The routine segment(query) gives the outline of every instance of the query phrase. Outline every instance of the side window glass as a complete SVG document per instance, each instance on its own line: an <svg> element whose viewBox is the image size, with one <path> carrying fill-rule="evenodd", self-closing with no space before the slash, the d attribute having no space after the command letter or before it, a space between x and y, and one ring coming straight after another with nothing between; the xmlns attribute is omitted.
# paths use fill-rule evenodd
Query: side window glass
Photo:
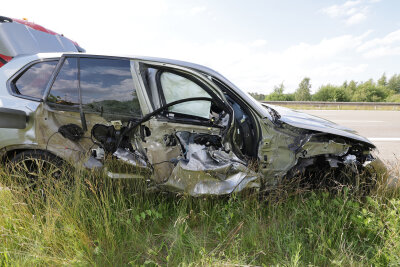
<svg viewBox="0 0 400 267"><path fill-rule="evenodd" d="M65 105L71 106L79 104L78 81L78 77L77 58L67 58L64 63L50 91L50 93L47 99L48 102Z"/></svg>
<svg viewBox="0 0 400 267"><path fill-rule="evenodd" d="M99 112L106 117L115 118L115 115L123 115L131 117L141 117L141 111L134 84L130 67L130 60L83 58L80 61L80 86L82 94L82 101L85 111L92 112Z"/></svg>
<svg viewBox="0 0 400 267"><path fill-rule="evenodd" d="M162 90L166 103L170 103L178 100L197 97L207 97L211 99L211 97L204 89L194 82L182 76L173 73L167 72L163 72L160 77L160 82ZM211 108L211 101L193 101L175 105L169 108L169 111L174 113L185 114L199 117L209 119Z"/></svg>
<svg viewBox="0 0 400 267"><path fill-rule="evenodd" d="M46 61L40 62L35 64L30 67L18 78L14 81L13 86L15 93L25 96L33 97L40 99L43 97L44 91L54 70L56 65L57 65L57 61Z"/></svg>

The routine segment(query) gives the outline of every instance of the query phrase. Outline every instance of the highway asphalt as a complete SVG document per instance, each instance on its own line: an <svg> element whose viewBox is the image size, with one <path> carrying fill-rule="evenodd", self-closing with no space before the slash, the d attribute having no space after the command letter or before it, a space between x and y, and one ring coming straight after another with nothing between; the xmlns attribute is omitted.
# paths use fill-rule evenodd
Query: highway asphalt
<svg viewBox="0 0 400 267"><path fill-rule="evenodd" d="M399 163L400 159L400 111L349 110L300 110L303 112L320 117L353 129L357 131L361 135L368 138L371 141L377 146L377 154L382 160L388 163Z"/></svg>

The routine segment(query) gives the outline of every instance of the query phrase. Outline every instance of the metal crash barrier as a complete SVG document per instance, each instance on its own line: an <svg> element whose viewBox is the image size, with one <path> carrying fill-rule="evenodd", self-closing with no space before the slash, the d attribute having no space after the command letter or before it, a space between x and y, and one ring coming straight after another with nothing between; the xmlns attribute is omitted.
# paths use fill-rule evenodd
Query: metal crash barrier
<svg viewBox="0 0 400 267"><path fill-rule="evenodd" d="M274 105L282 106L293 107L301 109L302 107L306 108L325 109L335 109L339 110L344 109L353 109L358 110L356 109L386 110L400 110L400 103L390 102L333 102L311 101L260 101L263 103Z"/></svg>

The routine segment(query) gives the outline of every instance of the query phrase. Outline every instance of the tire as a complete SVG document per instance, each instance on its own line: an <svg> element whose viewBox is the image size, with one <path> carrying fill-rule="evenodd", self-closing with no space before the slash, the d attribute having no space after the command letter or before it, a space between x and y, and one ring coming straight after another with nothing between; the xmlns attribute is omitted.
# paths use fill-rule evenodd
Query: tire
<svg viewBox="0 0 400 267"><path fill-rule="evenodd" d="M48 152L36 150L28 150L17 154L10 160L9 169L12 180L27 189L35 191L40 191L43 196L47 190L54 188L59 188L68 185L67 180L64 174L65 164L63 160Z"/></svg>

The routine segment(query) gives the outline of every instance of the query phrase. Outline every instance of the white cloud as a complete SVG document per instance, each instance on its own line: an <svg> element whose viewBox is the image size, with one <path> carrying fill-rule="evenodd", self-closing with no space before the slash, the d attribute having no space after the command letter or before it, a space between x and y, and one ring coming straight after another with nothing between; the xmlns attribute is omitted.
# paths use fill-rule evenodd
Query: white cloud
<svg viewBox="0 0 400 267"><path fill-rule="evenodd" d="M351 25L357 24L365 20L366 20L367 16L366 17L366 12L364 13L360 12L350 16L347 20L346 18L346 24Z"/></svg>
<svg viewBox="0 0 400 267"><path fill-rule="evenodd" d="M368 16L369 10L371 5L380 1L378 0L350 0L341 5L333 5L325 8L321 10L324 14L326 14L332 18L338 18L344 21L348 25L353 25L358 24L366 20Z"/></svg>
<svg viewBox="0 0 400 267"><path fill-rule="evenodd" d="M319 78L324 77L326 78L338 76L344 76L350 73L354 74L361 73L367 69L368 65L364 63L351 66L350 65L336 62L337 63L329 63L319 68L314 68L310 74L310 76L318 77Z"/></svg>
<svg viewBox="0 0 400 267"><path fill-rule="evenodd" d="M400 54L400 46L398 47L379 47L371 50L363 54L364 56L365 57L370 59L373 58L378 58L386 56L399 56Z"/></svg>
<svg viewBox="0 0 400 267"><path fill-rule="evenodd" d="M257 40L252 43L242 42L231 42L222 40L203 43L178 40L168 40L160 47L149 46L143 47L134 47L139 54L150 54L156 56L179 59L206 65L220 72L235 83L241 88L247 91L255 91L267 93L271 91L273 86L285 81L285 85L289 92L297 88L299 82L305 77L310 77L315 91L319 86L328 82L340 84L345 80L353 79L355 75L363 73L368 67L368 62L354 61L353 57L358 47L362 46L366 41L370 33L369 31L359 36L347 35L324 39L316 43L307 43L303 42L283 49L274 51L265 46L251 46L255 43L262 44L267 42Z"/></svg>
<svg viewBox="0 0 400 267"><path fill-rule="evenodd" d="M375 48L379 46L389 46L395 44L400 45L400 30L396 30L388 34L382 38L377 38L370 40L366 42L361 46L357 49L360 52L367 51L368 49Z"/></svg>
<svg viewBox="0 0 400 267"><path fill-rule="evenodd" d="M293 91L305 76L310 76L314 91L322 84L331 83L340 84L347 79L364 79L390 71L386 65L377 70L376 59L388 55L400 55L400 31L395 31L380 38L370 38L370 30L360 35L350 34L335 36L322 37L313 42L307 41L305 34L301 40L284 46L274 35L269 39L261 34L254 39L241 38L239 31L234 41L225 40L230 36L223 34L192 37L191 33L195 31L188 16L202 14L195 19L203 17L209 21L214 17L208 13L215 11L203 6L180 5L173 1L158 0L144 1L137 0L127 2L124 7L101 0L97 2L96 12L87 13L90 4L75 0L71 0L71 5L65 6L62 13L49 12L28 1L22 5L18 2L12 1L4 7L4 15L20 18L32 14L36 15L37 22L42 25L76 40L91 53L107 54L108 53L144 55L171 58L190 61L208 66L220 72L246 91L271 92L274 85L279 85L283 80L288 91ZM356 0L325 8L324 13L349 25L359 23L367 18L371 0ZM73 14L78 19L70 19L67 14ZM53 2L47 1L43 6L51 6ZM73 8L78 5L82 5L81 9ZM109 14L119 14L114 16Z"/></svg>
<svg viewBox="0 0 400 267"><path fill-rule="evenodd" d="M347 16L352 14L358 9L353 7L360 5L361 4L361 0L357 0L355 1L348 1L346 2L342 5L333 5L329 7L322 9L322 12L334 18L334 17L338 17Z"/></svg>
<svg viewBox="0 0 400 267"><path fill-rule="evenodd" d="M192 8L191 7L190 12L193 16L194 15L200 14L206 11L208 9L204 6L197 6Z"/></svg>
<svg viewBox="0 0 400 267"><path fill-rule="evenodd" d="M392 32L381 38L376 38L367 41L361 45L357 48L357 52L361 53L365 58L376 58L386 56L393 56L400 55L400 29Z"/></svg>
<svg viewBox="0 0 400 267"><path fill-rule="evenodd" d="M268 42L267 41L263 39L258 39L260 40L256 40L250 44L252 47L261 47L265 46Z"/></svg>

